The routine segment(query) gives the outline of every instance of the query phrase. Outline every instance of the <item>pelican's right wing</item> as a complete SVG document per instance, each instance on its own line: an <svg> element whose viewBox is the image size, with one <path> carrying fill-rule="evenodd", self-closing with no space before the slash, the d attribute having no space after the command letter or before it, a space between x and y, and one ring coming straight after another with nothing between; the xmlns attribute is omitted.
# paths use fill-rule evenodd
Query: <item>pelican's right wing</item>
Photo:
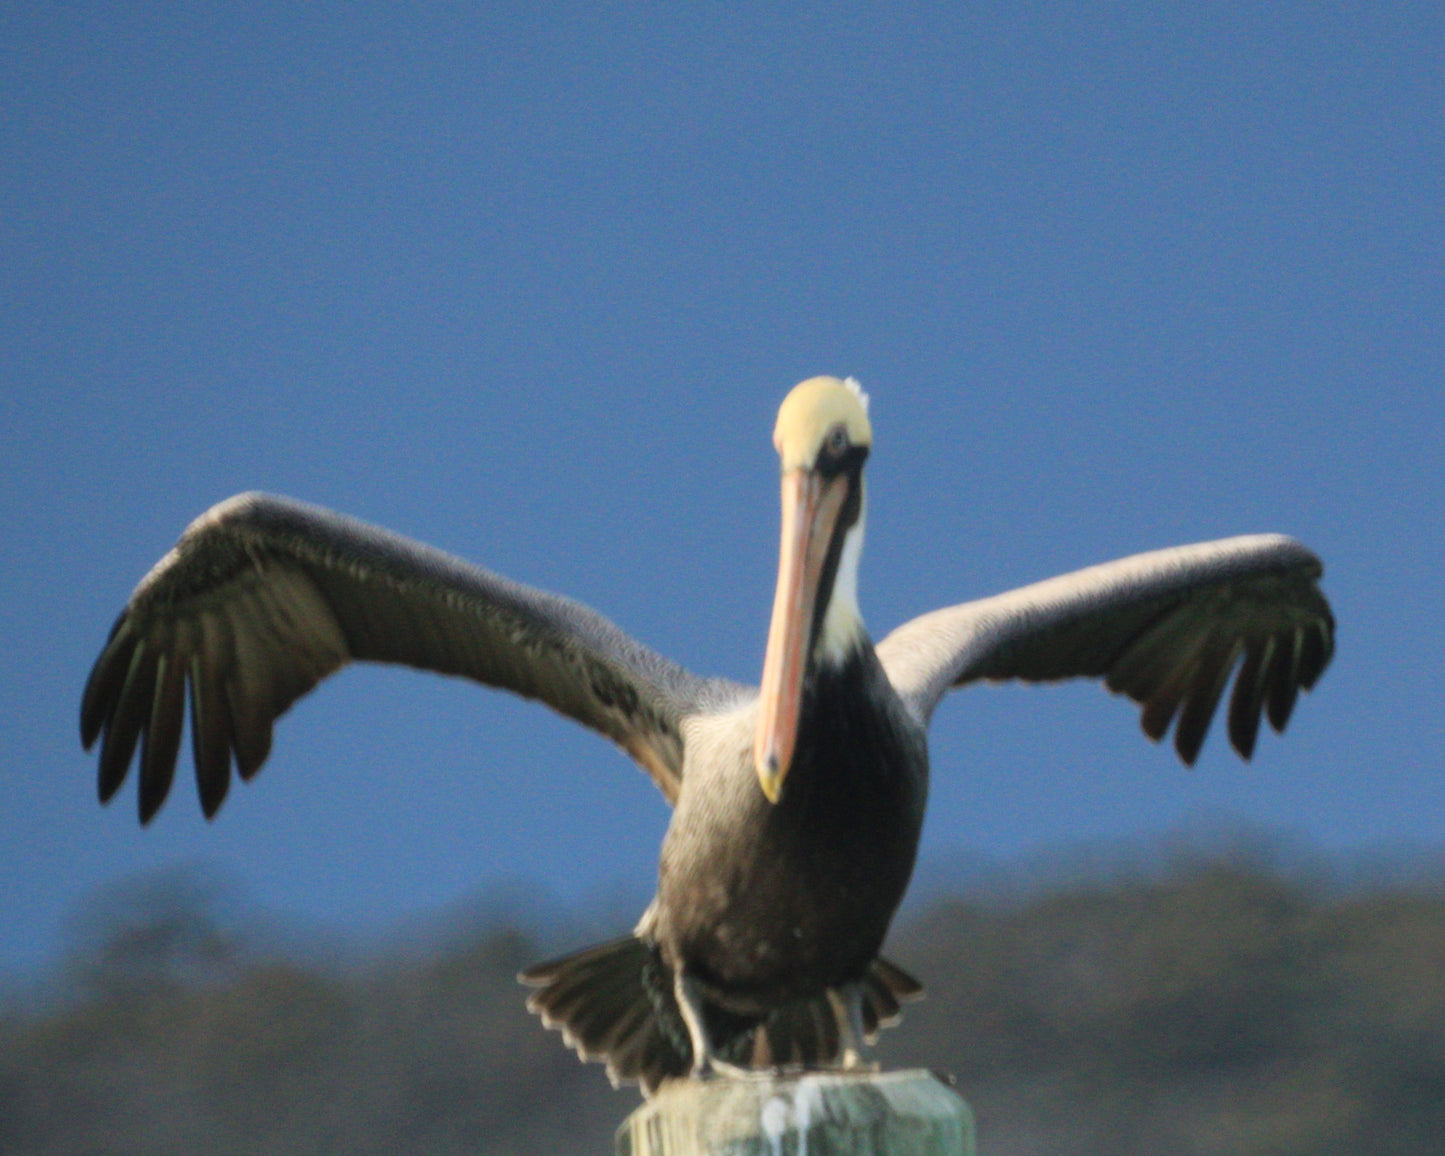
<svg viewBox="0 0 1445 1156"><path fill-rule="evenodd" d="M1278 732L1286 725L1299 689L1310 689L1331 660L1335 621L1317 583L1323 569L1318 557L1296 541L1280 535L1253 535L1141 554L1068 574L997 596L934 611L902 625L879 644L876 651L897 692L924 723L946 690L978 679L1042 681L1081 677L1102 677L1110 690L1126 694L1143 705L1141 723L1146 734L1158 741L1179 714L1174 745L1186 765L1194 762L1229 676L1243 656L1228 713L1230 742L1246 760L1252 754L1262 709Z"/></svg>
<svg viewBox="0 0 1445 1156"><path fill-rule="evenodd" d="M255 774L269 753L273 721L320 680L352 659L390 662L468 678L533 698L613 739L649 772L670 802L676 799L682 768L681 718L734 697L740 689L720 680L702 680L631 639L606 619L576 602L518 584L429 547L309 504L262 494L242 494L212 508L190 525L177 544L138 585L90 674L81 705L81 736L87 749L103 734L99 768L99 796L107 801L122 783L140 741L140 817L147 822L169 791L177 759L187 686L198 787L204 812L212 816L228 791L232 758L243 779Z"/></svg>

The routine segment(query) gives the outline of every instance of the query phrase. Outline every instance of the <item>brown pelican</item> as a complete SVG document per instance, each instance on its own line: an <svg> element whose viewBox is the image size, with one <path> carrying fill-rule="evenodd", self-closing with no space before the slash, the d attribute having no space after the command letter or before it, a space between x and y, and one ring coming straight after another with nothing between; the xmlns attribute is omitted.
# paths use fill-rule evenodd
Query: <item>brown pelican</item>
<svg viewBox="0 0 1445 1156"><path fill-rule="evenodd" d="M214 816L236 771L249 780L268 757L274 720L319 681L351 660L390 662L461 676L537 699L619 743L651 776L675 810L662 848L657 894L632 935L523 973L535 990L528 1003L584 1057L605 1060L613 1081L639 1080L649 1092L665 1079L725 1066L856 1063L859 1051L920 987L877 953L913 868L928 785L926 726L945 690L977 680L1095 678L1142 704L1142 729L1156 741L1175 723L1174 747L1185 763L1194 762L1226 683L1238 668L1228 712L1229 740L1249 759L1262 712L1282 731L1301 688L1312 687L1333 654L1333 616L1317 585L1322 563L1298 542L1276 535L1251 536L1142 554L914 618L873 646L860 619L856 591L865 515L863 467L873 441L865 397L855 383L821 376L799 384L782 403L774 438L782 463L782 553L760 689L694 676L631 639L595 612L365 524L297 501L250 493L203 513L136 588L95 665L83 696L80 733L87 749L100 737L99 795L106 802L120 788L139 742L139 818L149 822L171 787L187 696L201 808Z"/></svg>

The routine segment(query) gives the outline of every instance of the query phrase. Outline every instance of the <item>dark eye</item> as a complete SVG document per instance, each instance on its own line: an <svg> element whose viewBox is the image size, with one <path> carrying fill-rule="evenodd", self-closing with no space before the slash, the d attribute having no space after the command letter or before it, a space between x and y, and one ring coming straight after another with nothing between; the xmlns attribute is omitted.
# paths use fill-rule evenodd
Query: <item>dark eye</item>
<svg viewBox="0 0 1445 1156"><path fill-rule="evenodd" d="M839 457L849 449L849 439L845 427L840 425L834 427L829 433L825 443L827 452L832 456Z"/></svg>

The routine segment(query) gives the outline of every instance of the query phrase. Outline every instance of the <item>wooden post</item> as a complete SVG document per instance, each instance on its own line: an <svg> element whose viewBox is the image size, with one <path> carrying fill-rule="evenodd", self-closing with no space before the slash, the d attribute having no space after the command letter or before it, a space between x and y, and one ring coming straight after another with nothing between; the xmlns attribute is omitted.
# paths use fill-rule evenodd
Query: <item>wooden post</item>
<svg viewBox="0 0 1445 1156"><path fill-rule="evenodd" d="M968 1105L927 1071L915 1070L885 1073L818 1072L670 1082L626 1120L617 1133L617 1156L974 1156L974 1124Z"/></svg>

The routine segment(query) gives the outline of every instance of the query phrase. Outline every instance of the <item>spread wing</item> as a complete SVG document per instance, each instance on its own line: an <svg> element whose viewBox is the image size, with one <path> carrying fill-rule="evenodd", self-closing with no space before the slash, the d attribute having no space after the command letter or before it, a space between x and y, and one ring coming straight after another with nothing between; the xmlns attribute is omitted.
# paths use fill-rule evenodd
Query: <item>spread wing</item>
<svg viewBox="0 0 1445 1156"><path fill-rule="evenodd" d="M895 688L918 717L925 722L946 690L978 679L1046 681L1077 677L1101 677L1111 691L1128 695L1143 706L1141 725L1150 738L1161 739L1176 716L1175 747L1185 764L1193 764L1230 675L1239 666L1228 711L1229 739L1244 759L1252 755L1262 710L1276 731L1285 729L1299 690L1312 687L1332 659L1335 621L1317 583L1324 567L1302 544L1280 535L1254 535L1146 553L1071 573L997 596L934 611L902 625L879 644L876 650Z"/></svg>
<svg viewBox="0 0 1445 1156"><path fill-rule="evenodd" d="M600 615L573 601L515 583L441 552L345 516L286 498L245 493L214 507L189 526L178 543L137 586L92 671L81 704L81 738L87 749L102 735L98 791L105 802L121 787L139 742L141 820L149 821L169 791L178 755L185 701L189 696L194 759L202 808L211 817L227 795L232 761L243 779L256 774L269 753L273 723L294 701L351 659L390 662L465 677L536 699L605 735L625 749L649 772L670 802L676 799L683 761L680 722L684 715L731 698L737 689L722 681L700 679L634 641Z"/></svg>

